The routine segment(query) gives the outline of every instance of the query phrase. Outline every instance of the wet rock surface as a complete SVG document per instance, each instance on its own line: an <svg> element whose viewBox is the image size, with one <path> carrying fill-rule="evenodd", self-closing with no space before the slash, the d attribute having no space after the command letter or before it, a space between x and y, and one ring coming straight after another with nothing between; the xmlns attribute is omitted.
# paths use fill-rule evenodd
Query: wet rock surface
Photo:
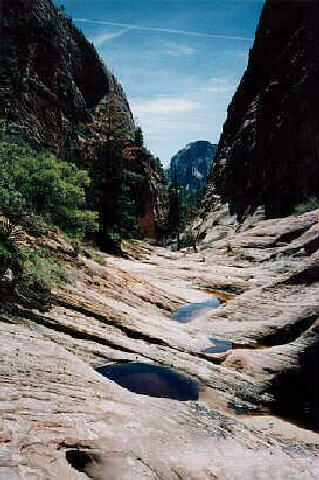
<svg viewBox="0 0 319 480"><path fill-rule="evenodd" d="M105 254L100 255L101 264L85 257L73 258L66 248L59 254L73 280L73 284L56 286L51 310L43 311L13 303L1 312L1 439L2 465L0 471L3 478L73 479L77 478L112 479L152 478L175 479L244 478L309 479L318 477L318 436L313 418L316 392L304 386L313 384L315 353L318 343L318 280L311 274L318 260L317 252L307 253L308 242L318 237L317 212L310 212L299 216L258 222L255 226L204 246L198 253L174 253L162 248L153 248L141 242L131 242L124 245L128 259L115 258ZM172 368L182 374L190 375L203 385L197 400L181 401L136 394L94 371L98 366L118 362L149 363ZM231 296L216 309L203 310L189 323L181 324L171 320L172 313L187 303L199 303L208 299L205 290L225 293ZM214 353L202 353L212 346L211 339L233 343L234 348ZM53 234L35 239L61 251L62 239ZM284 245L279 240L284 234L287 238Z"/></svg>

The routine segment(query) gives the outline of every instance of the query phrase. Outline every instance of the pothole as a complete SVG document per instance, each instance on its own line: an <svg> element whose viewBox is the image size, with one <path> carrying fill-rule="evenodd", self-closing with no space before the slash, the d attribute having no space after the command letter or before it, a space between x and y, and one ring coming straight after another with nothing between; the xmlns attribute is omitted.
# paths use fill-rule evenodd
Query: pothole
<svg viewBox="0 0 319 480"><path fill-rule="evenodd" d="M65 452L66 458L66 459L71 466L75 469L81 472L86 472L86 470L88 466L91 462L92 461L91 457L87 452L77 449L70 449Z"/></svg>
<svg viewBox="0 0 319 480"><path fill-rule="evenodd" d="M195 319L199 312L212 309L217 309L220 305L219 300L215 297L209 298L203 302L189 303L185 305L178 310L172 315L171 319L179 323L188 323Z"/></svg>
<svg viewBox="0 0 319 480"><path fill-rule="evenodd" d="M194 400L198 400L199 392L204 389L199 382L190 376L183 374L169 367L143 363L132 362L124 364L113 364L95 368L99 373L132 392L159 398L168 398L181 401Z"/></svg>
<svg viewBox="0 0 319 480"><path fill-rule="evenodd" d="M211 338L209 339L212 344L213 345L209 347L202 350L201 349L201 353L221 353L233 349L233 344L231 341L215 338Z"/></svg>

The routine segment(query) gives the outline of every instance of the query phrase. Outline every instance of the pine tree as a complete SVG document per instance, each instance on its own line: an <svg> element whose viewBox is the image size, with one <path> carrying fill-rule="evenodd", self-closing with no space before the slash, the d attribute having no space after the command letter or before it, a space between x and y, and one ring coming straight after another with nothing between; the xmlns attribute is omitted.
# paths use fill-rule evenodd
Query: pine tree
<svg viewBox="0 0 319 480"><path fill-rule="evenodd" d="M174 179L172 183L169 188L169 209L168 222L171 232L177 234L177 250L181 249L180 248L180 205L179 192L177 174L177 170L175 166Z"/></svg>
<svg viewBox="0 0 319 480"><path fill-rule="evenodd" d="M138 127L135 131L135 138L134 142L136 147L138 147L142 148L144 144L143 132L142 131L141 127Z"/></svg>

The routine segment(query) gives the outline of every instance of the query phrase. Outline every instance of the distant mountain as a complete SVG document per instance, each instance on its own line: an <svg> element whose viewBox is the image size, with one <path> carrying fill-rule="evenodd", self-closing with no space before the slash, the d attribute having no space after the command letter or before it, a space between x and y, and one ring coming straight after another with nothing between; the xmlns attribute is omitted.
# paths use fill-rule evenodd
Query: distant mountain
<svg viewBox="0 0 319 480"><path fill-rule="evenodd" d="M206 179L212 163L217 151L217 145L206 141L197 141L188 144L175 155L172 158L170 162L170 167L166 171L167 178L170 183L174 180L175 172L176 171L178 183L183 192L183 196L188 197L198 197L205 187Z"/></svg>

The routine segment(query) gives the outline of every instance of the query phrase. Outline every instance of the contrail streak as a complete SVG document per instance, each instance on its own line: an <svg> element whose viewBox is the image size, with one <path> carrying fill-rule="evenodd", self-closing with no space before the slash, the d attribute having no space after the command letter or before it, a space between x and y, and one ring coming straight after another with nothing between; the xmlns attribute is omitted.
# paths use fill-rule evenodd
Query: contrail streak
<svg viewBox="0 0 319 480"><path fill-rule="evenodd" d="M139 30L144 31L159 32L176 34L200 37L217 38L231 40L252 41L252 38L245 37L224 35L204 33L199 32L169 29L161 28L145 27L137 25L112 22L103 21L86 19L87 18L75 18L74 21L77 22L88 23L102 25L106 25L123 27L132 30Z"/></svg>
<svg viewBox="0 0 319 480"><path fill-rule="evenodd" d="M121 36L132 29L130 28L125 28L117 32L111 33L102 34L95 36L90 39L94 44L97 48L101 46L108 41L112 40Z"/></svg>

